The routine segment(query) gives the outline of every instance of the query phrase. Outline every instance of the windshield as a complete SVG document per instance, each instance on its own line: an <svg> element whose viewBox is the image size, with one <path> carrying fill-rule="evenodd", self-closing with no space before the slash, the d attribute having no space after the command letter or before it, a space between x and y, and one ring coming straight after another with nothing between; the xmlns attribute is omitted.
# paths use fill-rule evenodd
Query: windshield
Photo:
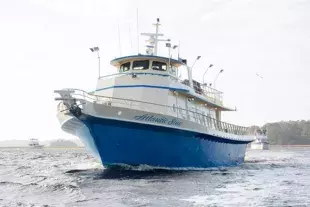
<svg viewBox="0 0 310 207"><path fill-rule="evenodd" d="M167 64L162 62L154 61L152 63L152 68L153 70L166 71L167 69Z"/></svg>
<svg viewBox="0 0 310 207"><path fill-rule="evenodd" d="M130 69L130 62L122 64L120 68L120 72L123 72L131 70Z"/></svg>
<svg viewBox="0 0 310 207"><path fill-rule="evenodd" d="M147 60L142 60L144 61L135 61L134 60L132 69L135 70L147 70L149 67L149 62L151 61Z"/></svg>

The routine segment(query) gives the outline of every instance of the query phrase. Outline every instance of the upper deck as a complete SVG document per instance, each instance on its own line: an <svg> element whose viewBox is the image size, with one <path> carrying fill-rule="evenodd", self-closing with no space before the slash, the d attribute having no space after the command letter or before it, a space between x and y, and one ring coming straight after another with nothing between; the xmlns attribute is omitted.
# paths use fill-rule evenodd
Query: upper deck
<svg viewBox="0 0 310 207"><path fill-rule="evenodd" d="M145 93L153 88L169 90L175 94L179 93L186 100L190 102L183 107L193 107L188 105L190 105L194 103L200 106L203 105L216 111L233 111L233 109L223 106L223 93L205 84L199 82L192 79L192 67L187 66L187 61L178 57L177 59L172 58L171 51L179 46L176 45L172 46L169 39L159 39L164 35L158 33L159 19L157 19L156 28L156 33L142 33L142 35L150 37L148 38L146 48L146 54L140 54L138 51L138 55L125 56L113 59L110 63L112 65L117 69L117 73L106 76L100 76L98 82L96 92L98 91L109 90L113 88L118 88L117 91L123 91L121 92L116 92L120 97L128 95L125 88L136 88L136 93L131 93L141 99L143 95L147 101L150 97L146 98ZM168 57L159 56L157 55L158 47L158 42L166 42L166 48L168 51ZM186 79L181 79L181 72L184 76L184 68L187 73ZM165 97L168 95L163 93L159 96ZM104 78L106 82L100 82ZM140 88L149 88L145 90Z"/></svg>
<svg viewBox="0 0 310 207"><path fill-rule="evenodd" d="M189 79L180 80L179 75L179 70L183 67L187 68L188 66L182 61L171 58L164 57L151 55L134 55L132 56L127 56L114 59L109 63L117 68L118 73L106 76L99 77L103 79L110 77L131 76L135 77L137 76L148 76L153 75L165 77L169 78L171 82L179 85L181 91L190 97L196 98L202 102L204 102L210 106L216 108L218 108L223 111L231 111L232 109L223 106L223 93L215 89L204 84L199 83L198 81L192 80L193 84L192 88Z"/></svg>

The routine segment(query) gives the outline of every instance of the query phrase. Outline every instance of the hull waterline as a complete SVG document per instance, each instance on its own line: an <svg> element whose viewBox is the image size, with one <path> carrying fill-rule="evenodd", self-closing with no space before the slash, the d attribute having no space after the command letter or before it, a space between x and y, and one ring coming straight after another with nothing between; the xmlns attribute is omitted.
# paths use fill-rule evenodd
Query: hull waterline
<svg viewBox="0 0 310 207"><path fill-rule="evenodd" d="M82 120L86 127L80 127L79 134L85 144L92 153L99 157L104 166L124 165L123 164L135 166L140 165L147 165L156 167L171 168L202 168L226 166L235 166L244 162L244 158L246 147L248 142L231 140L205 134L159 126L150 125L117 120L100 118L89 116Z"/></svg>

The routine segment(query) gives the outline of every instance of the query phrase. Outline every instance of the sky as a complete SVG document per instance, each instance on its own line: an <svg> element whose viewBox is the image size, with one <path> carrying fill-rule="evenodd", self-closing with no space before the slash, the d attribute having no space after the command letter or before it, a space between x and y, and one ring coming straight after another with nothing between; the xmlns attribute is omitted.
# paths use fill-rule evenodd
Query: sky
<svg viewBox="0 0 310 207"><path fill-rule="evenodd" d="M136 54L138 50L137 25L137 9L139 14L139 32L154 32L153 24L159 17L162 25L159 31L172 40L172 44L180 44L180 55L188 60L190 66L199 54L201 58L193 69L193 78L202 82L202 75L210 64L214 64L205 77L206 81L212 83L220 70L224 70L216 81L216 88L224 92L224 102L228 106L237 108L237 112L224 112L223 120L231 123L249 126L284 120L295 120L310 119L310 95L308 91L310 85L310 0L231 0L151 1L145 0L141 1L117 0L110 1L90 0L0 0L0 45L1 129L0 140L15 139L28 139L32 137L43 139L66 138L70 136L61 131L56 115L55 89L68 88L79 88L85 90L94 90L98 74L96 54L90 52L89 47L100 46L101 72L103 76L117 71L109 64L110 60L121 55ZM139 51L144 52L145 37L139 37ZM159 51L162 56L168 53L162 44ZM175 50L173 57L177 55Z"/></svg>

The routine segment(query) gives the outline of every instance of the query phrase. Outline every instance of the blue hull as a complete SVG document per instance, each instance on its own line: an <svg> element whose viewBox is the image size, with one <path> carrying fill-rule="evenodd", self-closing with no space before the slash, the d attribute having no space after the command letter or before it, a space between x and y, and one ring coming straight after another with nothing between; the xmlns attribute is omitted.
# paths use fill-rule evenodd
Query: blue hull
<svg viewBox="0 0 310 207"><path fill-rule="evenodd" d="M145 165L169 168L203 168L225 166L234 166L243 163L247 144L249 142L235 141L221 138L209 135L183 130L157 126L123 121L99 118L88 116L81 121L86 125L79 134L86 145L94 154L100 158L103 165L106 166L126 164L135 166L140 165Z"/></svg>

